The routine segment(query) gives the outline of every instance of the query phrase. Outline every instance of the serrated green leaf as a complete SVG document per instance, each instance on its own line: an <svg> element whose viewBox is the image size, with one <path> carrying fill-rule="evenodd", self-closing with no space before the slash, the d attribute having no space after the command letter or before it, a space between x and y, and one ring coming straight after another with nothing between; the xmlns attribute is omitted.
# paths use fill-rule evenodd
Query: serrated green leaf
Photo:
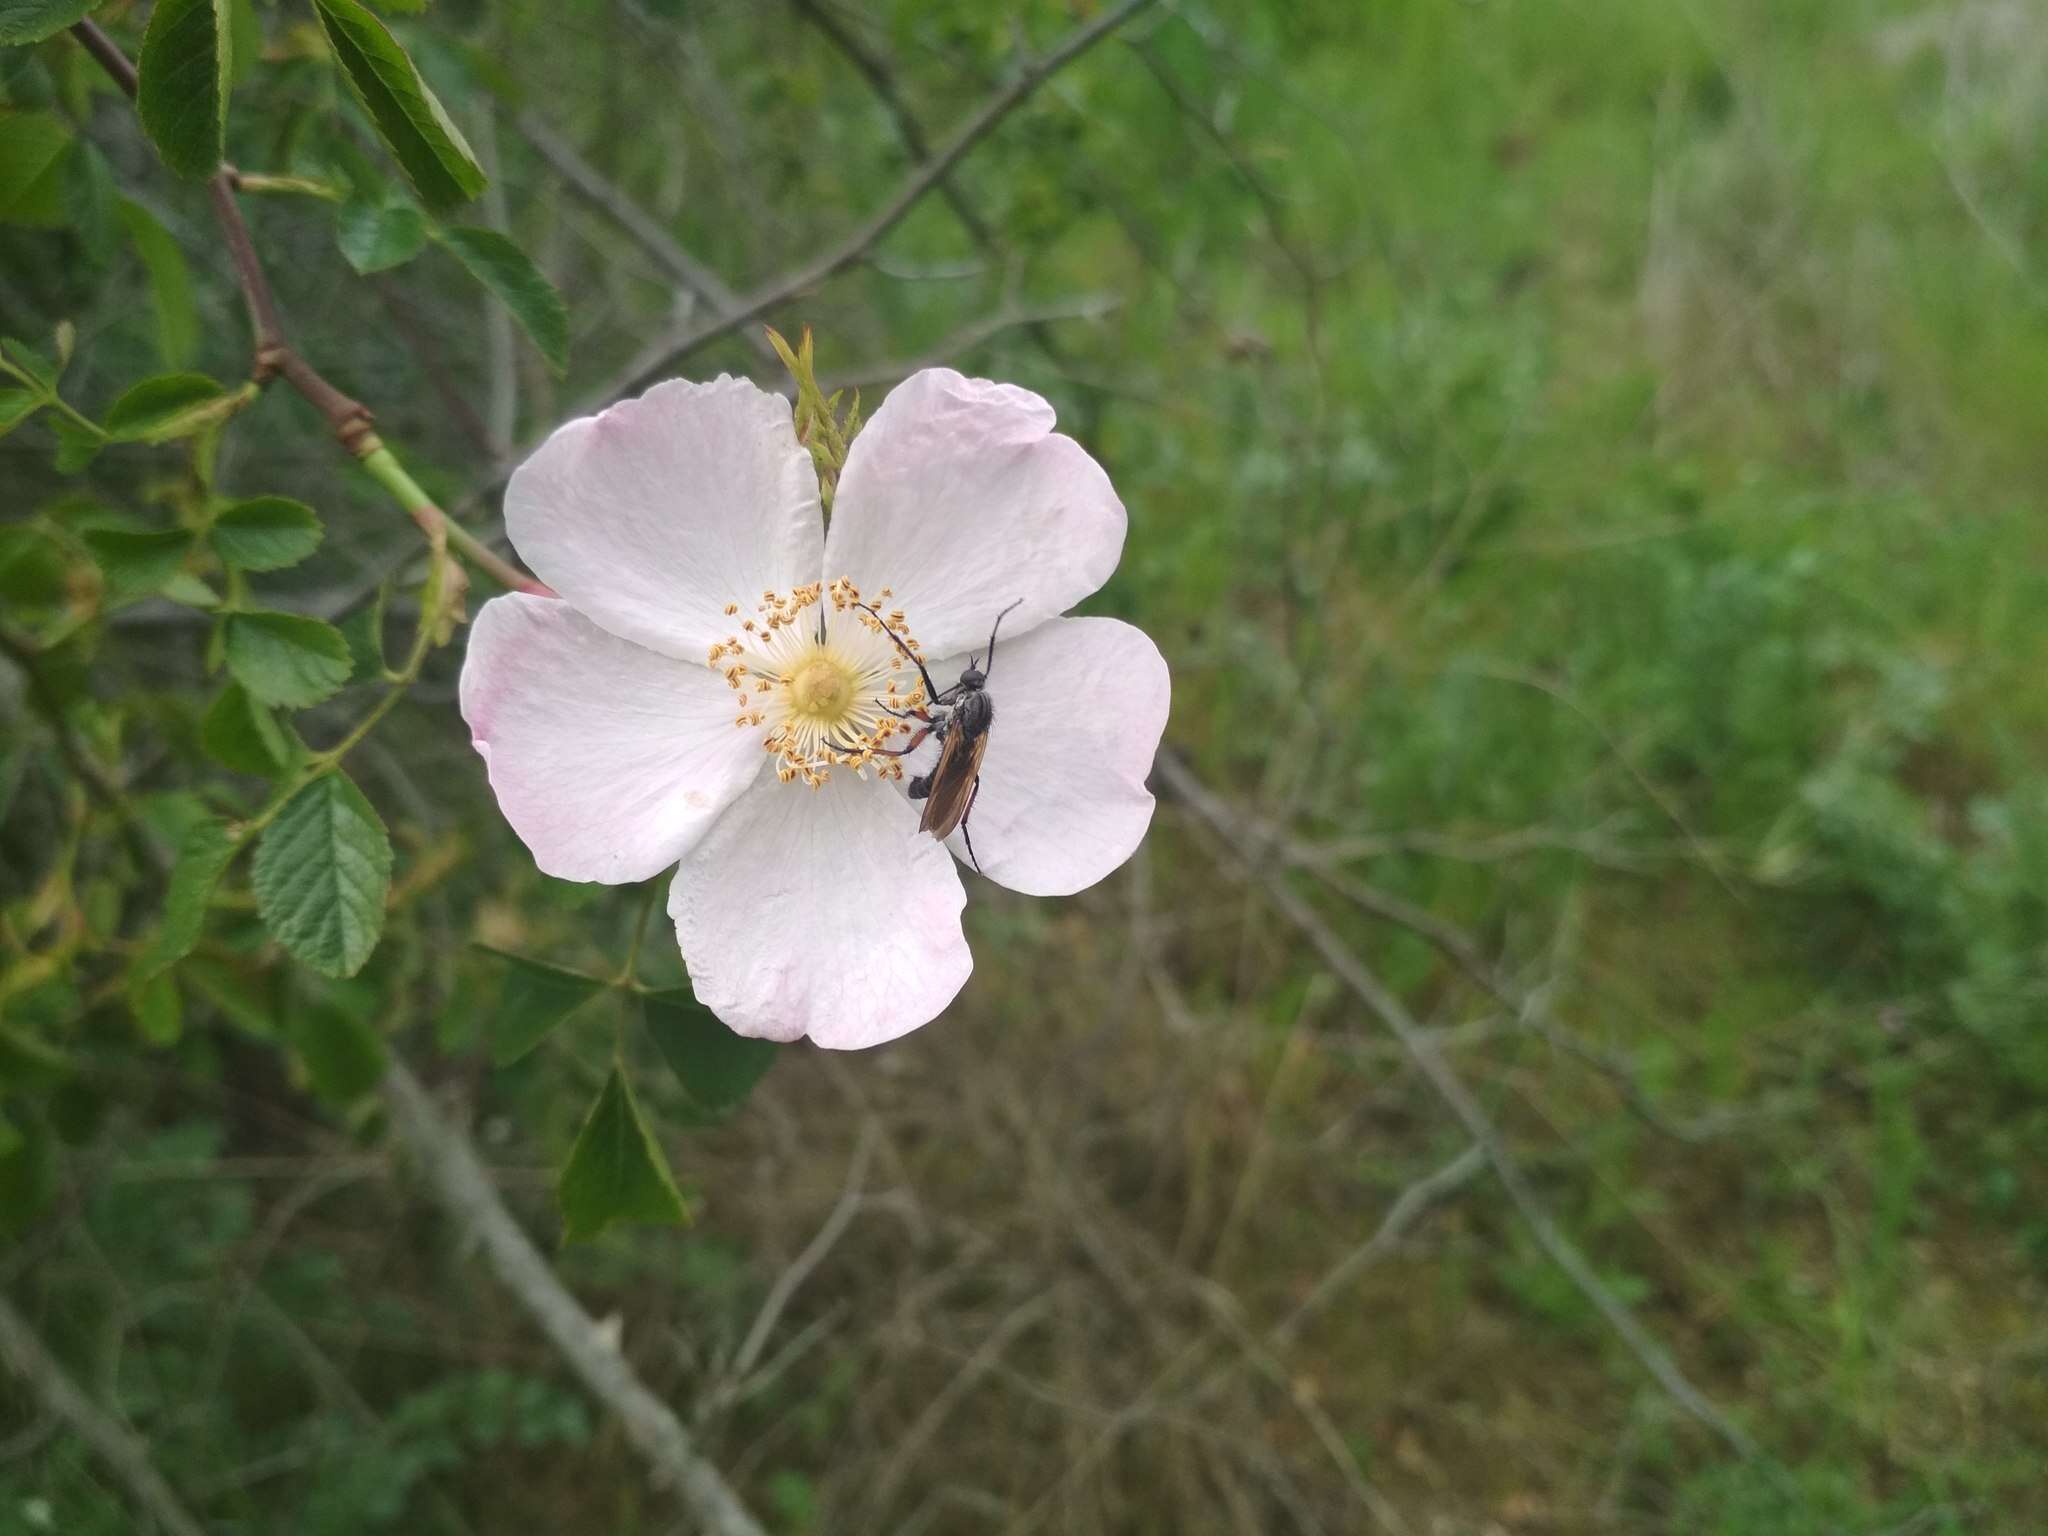
<svg viewBox="0 0 2048 1536"><path fill-rule="evenodd" d="M110 602L118 602L160 590L176 573L194 543L192 533L181 529L139 532L93 528L81 536L106 580L106 596Z"/></svg>
<svg viewBox="0 0 2048 1536"><path fill-rule="evenodd" d="M0 338L0 355L47 392L54 392L58 381L59 371L58 366L35 349L11 337Z"/></svg>
<svg viewBox="0 0 2048 1536"><path fill-rule="evenodd" d="M180 570L164 583L159 593L162 597L185 606L203 609L219 607L220 597L207 583L189 571Z"/></svg>
<svg viewBox="0 0 2048 1536"><path fill-rule="evenodd" d="M253 881L259 912L272 935L294 956L321 974L338 978L355 974L370 957L381 933L393 854L381 819L353 783L338 769L315 780L291 799L261 837L254 860Z"/></svg>
<svg viewBox="0 0 2048 1536"><path fill-rule="evenodd" d="M250 571L269 571L286 568L308 557L321 543L322 526L316 513L302 502L279 496L262 496L241 501L223 510L212 524L211 539L214 549L225 563Z"/></svg>
<svg viewBox="0 0 2048 1536"><path fill-rule="evenodd" d="M522 1058L552 1031L605 988L605 983L589 976L479 945L507 967L496 1007L487 1020L485 1030L494 1063L503 1068Z"/></svg>
<svg viewBox="0 0 2048 1536"><path fill-rule="evenodd" d="M103 0L0 0L0 47L36 42L51 36L81 19Z"/></svg>
<svg viewBox="0 0 2048 1536"><path fill-rule="evenodd" d="M199 347L200 323L189 266L173 237L145 207L125 198L118 204L118 216L143 264L149 283L159 356L166 369L183 369Z"/></svg>
<svg viewBox="0 0 2048 1536"><path fill-rule="evenodd" d="M145 129L169 168L192 179L210 176L223 160L231 68L231 45L226 0L155 0L138 59L137 109Z"/></svg>
<svg viewBox="0 0 2048 1536"><path fill-rule="evenodd" d="M43 405L43 397L29 390L9 387L0 387L0 436L4 436Z"/></svg>
<svg viewBox="0 0 2048 1536"><path fill-rule="evenodd" d="M208 754L230 770L262 777L275 777L296 760L298 754L293 740L265 706L254 700L240 684L230 683L208 709L200 724L201 744Z"/></svg>
<svg viewBox="0 0 2048 1536"><path fill-rule="evenodd" d="M558 375L566 369L569 340L569 318L567 308L555 287L516 243L497 231L478 227L457 226L440 231L438 237L457 257L466 269L502 302Z"/></svg>
<svg viewBox="0 0 2048 1536"><path fill-rule="evenodd" d="M574 1144L557 1189L567 1241L591 1239L615 1222L682 1223L688 1213L663 1154L646 1127L622 1072L615 1065Z"/></svg>
<svg viewBox="0 0 2048 1536"><path fill-rule="evenodd" d="M314 0L323 30L350 88L423 200L432 208L445 209L476 196L487 180L471 150L410 58L383 22L358 0Z"/></svg>
<svg viewBox="0 0 2048 1536"><path fill-rule="evenodd" d="M400 197L368 198L355 197L341 205L336 214L337 242L344 256L357 272L365 275L394 268L414 258L424 247L429 233L426 218L417 207Z"/></svg>
<svg viewBox="0 0 2048 1536"><path fill-rule="evenodd" d="M138 976L132 981L128 992L129 1002L142 1038L152 1046L165 1047L175 1043L182 1030L182 1001L173 977L160 971L146 977Z"/></svg>
<svg viewBox="0 0 2048 1536"><path fill-rule="evenodd" d="M65 220L62 188L65 153L74 135L63 119L43 111L19 111L0 106L0 223L44 229L61 227Z"/></svg>
<svg viewBox="0 0 2048 1536"><path fill-rule="evenodd" d="M226 822L210 817L192 825L182 838L163 907L163 925L137 968L138 977L151 978L190 953L203 932L212 892L240 849Z"/></svg>
<svg viewBox="0 0 2048 1536"><path fill-rule="evenodd" d="M96 266L106 266L111 260L119 242L118 197L112 171L105 157L89 139L77 138L65 159L62 195L66 214L90 261Z"/></svg>
<svg viewBox="0 0 2048 1536"><path fill-rule="evenodd" d="M383 1040L367 1023L330 1004L314 1004L295 1013L289 1031L290 1041L305 1065L314 1092L321 1100L336 1107L346 1107L374 1089L383 1075L387 1055Z"/></svg>
<svg viewBox="0 0 2048 1536"><path fill-rule="evenodd" d="M350 648L353 680L360 682L382 678L387 668L383 627L389 592L389 583L379 585L372 601L348 616L339 626Z"/></svg>
<svg viewBox="0 0 2048 1536"><path fill-rule="evenodd" d="M53 414L46 420L57 441L54 466L60 474L70 475L82 472L99 454L107 439L65 415Z"/></svg>
<svg viewBox="0 0 2048 1536"><path fill-rule="evenodd" d="M328 698L348 682L351 668L347 642L334 627L315 619L278 612L231 613L226 622L223 651L230 672L258 701L293 709L304 708Z"/></svg>
<svg viewBox="0 0 2048 1536"><path fill-rule="evenodd" d="M643 1020L662 1057L695 1104L714 1111L725 1111L742 1103L778 1056L775 1042L737 1035L685 990L646 994L642 1000Z"/></svg>
<svg viewBox="0 0 2048 1536"><path fill-rule="evenodd" d="M103 424L111 440L159 444L202 431L240 408L246 398L239 392L229 392L209 377L195 373L173 373L145 379L124 392L107 411Z"/></svg>

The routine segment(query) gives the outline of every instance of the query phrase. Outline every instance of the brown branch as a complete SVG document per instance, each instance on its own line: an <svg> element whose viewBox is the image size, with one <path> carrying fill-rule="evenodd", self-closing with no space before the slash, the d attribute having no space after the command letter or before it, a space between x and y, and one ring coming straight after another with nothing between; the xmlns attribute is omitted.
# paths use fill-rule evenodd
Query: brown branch
<svg viewBox="0 0 2048 1536"><path fill-rule="evenodd" d="M1757 1445L1684 1375L1669 1353L1604 1281L1554 1221L1495 1124L1445 1058L1435 1040L1267 857L1259 839L1242 828L1239 818L1170 751L1159 752L1154 771L1175 796L1218 835L1247 878L1262 887L1269 902L1316 950L1331 973L1387 1028L1485 1156L1538 1245L1668 1395L1745 1460L1757 1457Z"/></svg>
<svg viewBox="0 0 2048 1536"><path fill-rule="evenodd" d="M237 172L224 164L209 181L209 193L217 223L249 315L253 338L252 377L260 384L279 376L322 415L337 441L358 461L367 460L384 446L373 428L371 410L334 386L288 341L272 289L236 199ZM437 508L407 507L431 539L443 524L450 542L506 588L547 595L552 591L492 552ZM134 65L97 24L87 18L73 25L70 32L132 100L138 91L138 78Z"/></svg>
<svg viewBox="0 0 2048 1536"><path fill-rule="evenodd" d="M378 447L368 409L334 387L293 351L286 339L275 298L235 198L236 172L224 165L208 181L209 198L249 316L254 339L252 375L259 384L281 374L326 419L336 438L359 459ZM96 23L87 18L72 25L71 33L131 99L137 98L140 81L135 66Z"/></svg>
<svg viewBox="0 0 2048 1536"><path fill-rule="evenodd" d="M67 1424L112 1470L138 1507L171 1536L205 1536L204 1530L150 1463L146 1443L96 1405L49 1352L28 1322L4 1296L0 1296L0 1359L25 1382L50 1412Z"/></svg>

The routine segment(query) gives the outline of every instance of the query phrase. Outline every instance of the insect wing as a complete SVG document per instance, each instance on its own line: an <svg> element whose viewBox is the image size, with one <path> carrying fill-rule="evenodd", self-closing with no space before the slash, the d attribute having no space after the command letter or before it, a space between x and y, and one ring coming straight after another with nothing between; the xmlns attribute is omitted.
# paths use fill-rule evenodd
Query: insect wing
<svg viewBox="0 0 2048 1536"><path fill-rule="evenodd" d="M948 733L940 758L929 776L929 792L919 828L943 840L956 829L965 815L977 781L989 738L986 730L972 733L956 730Z"/></svg>

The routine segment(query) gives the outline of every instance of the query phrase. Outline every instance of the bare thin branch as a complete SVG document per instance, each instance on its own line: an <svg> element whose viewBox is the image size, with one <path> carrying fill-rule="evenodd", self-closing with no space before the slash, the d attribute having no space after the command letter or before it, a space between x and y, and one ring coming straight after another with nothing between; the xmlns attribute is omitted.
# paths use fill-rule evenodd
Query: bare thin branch
<svg viewBox="0 0 2048 1536"><path fill-rule="evenodd" d="M55 1357L50 1354L28 1321L0 1294L0 1356L14 1374L20 1377L49 1411L71 1427L109 1467L137 1505L172 1536L205 1536L205 1531L152 1466L144 1442L92 1402Z"/></svg>
<svg viewBox="0 0 2048 1536"><path fill-rule="evenodd" d="M842 1193L823 1224L799 1256L777 1277L733 1361L730 1376L744 1379L756 1363L792 1297L839 1240L858 1211L869 1168L879 1141L879 1128L873 1120L864 1121L849 1164Z"/></svg>
<svg viewBox="0 0 2048 1536"><path fill-rule="evenodd" d="M1262 843L1244 830L1235 814L1170 752L1160 752L1154 769L1175 796L1218 834L1249 879L1262 886L1273 907L1307 939L1339 981L1387 1027L1484 1154L1537 1243L1674 1402L1708 1428L1745 1460L1757 1457L1756 1443L1691 1382L1625 1303L1616 1296L1552 1218L1493 1121L1446 1060L1431 1035L1276 868L1261 857Z"/></svg>
<svg viewBox="0 0 2048 1536"><path fill-rule="evenodd" d="M823 0L791 0L792 6L840 52L868 84L890 118L911 161L921 164L931 159L930 141L923 125L908 104L888 62L867 47ZM977 247L989 251L996 244L993 231L959 186L949 178L941 178L938 189Z"/></svg>
<svg viewBox="0 0 2048 1536"><path fill-rule="evenodd" d="M964 157L1043 84L1126 23L1153 0L1123 0L1023 68L964 123L935 154L918 166L869 218L836 245L806 263L766 283L709 322L677 329L657 339L621 374L614 398L642 385L677 358L727 334L776 305L816 287L855 263L910 213Z"/></svg>
<svg viewBox="0 0 2048 1536"><path fill-rule="evenodd" d="M766 1536L717 1468L704 1457L677 1416L644 1385L622 1354L603 1337L598 1324L563 1285L505 1207L463 1134L446 1120L426 1090L402 1064L393 1061L383 1085L395 1127L412 1152L436 1197L461 1229L474 1238L493 1272L552 1342L587 1390L615 1415L660 1482L673 1488L712 1536Z"/></svg>
<svg viewBox="0 0 2048 1536"><path fill-rule="evenodd" d="M612 220L686 288L718 312L730 310L741 302L740 296L720 276L685 249L650 213L589 163L575 147L534 110L521 112L516 122L521 134L572 191ZM772 367L778 362L772 348L759 332L749 332L747 338L756 354Z"/></svg>
<svg viewBox="0 0 2048 1536"><path fill-rule="evenodd" d="M919 370L955 360L1008 330L1034 328L1061 321L1093 320L1118 308L1122 301L1111 295L1084 295L1067 301L1002 309L960 328L917 356L863 363L820 379L819 388L828 396L842 389L861 388L896 382Z"/></svg>
<svg viewBox="0 0 2048 1536"><path fill-rule="evenodd" d="M1267 1343L1276 1351L1287 1349L1301 1329L1317 1312L1355 1283L1364 1272L1380 1262L1425 1215L1471 1181L1486 1165L1485 1151L1475 1142L1434 1171L1404 1188L1391 1205L1372 1235L1331 1268L1302 1301L1267 1332Z"/></svg>
<svg viewBox="0 0 2048 1536"><path fill-rule="evenodd" d="M1074 31L1043 56L1031 61L969 117L935 153L914 168L870 217L829 249L738 298L708 320L679 323L654 339L602 388L586 399L574 414L587 416L647 385L682 357L731 333L773 307L810 290L858 262L940 184L973 149L1044 84L1147 7L1154 0L1124 0ZM506 457L465 506L496 494L539 442L531 442Z"/></svg>

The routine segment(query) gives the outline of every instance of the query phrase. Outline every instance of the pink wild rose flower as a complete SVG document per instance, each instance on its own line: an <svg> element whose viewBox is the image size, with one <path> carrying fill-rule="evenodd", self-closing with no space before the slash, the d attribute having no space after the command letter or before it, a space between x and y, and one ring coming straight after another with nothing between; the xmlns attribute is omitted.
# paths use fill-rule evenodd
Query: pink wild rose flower
<svg viewBox="0 0 2048 1536"><path fill-rule="evenodd" d="M1154 810L1145 782L1168 713L1168 668L1147 635L1113 618L1061 616L1105 582L1120 558L1127 515L1101 466L1055 427L1052 407L1024 389L934 368L899 384L856 438L842 467L828 533L811 457L796 439L790 403L744 380L674 381L557 430L509 481L504 516L520 556L560 596L500 595L476 615L459 700L502 812L547 874L574 881L638 883L675 864L668 904L696 996L738 1033L844 1049L877 1045L929 1022L958 994L972 967L961 924L966 839L923 834L907 782L936 761L936 737L899 756L937 709L904 649L922 658L939 690L951 688L1009 605L986 689L995 709L968 831L986 877L1028 895L1068 895L1101 880L1136 850Z"/></svg>

